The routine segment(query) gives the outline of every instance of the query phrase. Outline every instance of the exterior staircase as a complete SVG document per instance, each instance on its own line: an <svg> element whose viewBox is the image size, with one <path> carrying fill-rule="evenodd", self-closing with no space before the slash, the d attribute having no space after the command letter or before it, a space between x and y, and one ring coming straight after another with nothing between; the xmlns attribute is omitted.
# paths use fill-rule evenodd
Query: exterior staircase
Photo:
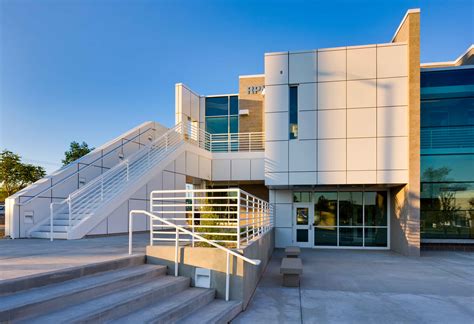
<svg viewBox="0 0 474 324"><path fill-rule="evenodd" d="M76 323L80 322L141 323L227 323L243 310L241 302L235 301L226 301L215 299L215 290L190 287L190 279L185 277L166 276L166 267L157 265L145 264L145 257L140 255L78 267L17 279L0 282L0 322L27 323Z"/></svg>
<svg viewBox="0 0 474 324"><path fill-rule="evenodd" d="M72 193L64 201L51 203L50 208L50 215L30 230L29 235L34 238L79 239L83 237L102 221L114 210L124 202L129 199L130 195L142 188L150 179L157 175L185 149L185 144L189 143L198 149L206 149L206 134L200 134L204 132L190 125L178 124L163 134L148 146L144 147L128 158Z"/></svg>

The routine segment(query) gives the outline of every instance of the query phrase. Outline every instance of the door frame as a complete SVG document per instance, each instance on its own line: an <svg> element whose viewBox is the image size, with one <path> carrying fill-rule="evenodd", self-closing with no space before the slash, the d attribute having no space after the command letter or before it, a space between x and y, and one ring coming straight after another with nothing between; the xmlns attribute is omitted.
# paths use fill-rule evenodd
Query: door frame
<svg viewBox="0 0 474 324"><path fill-rule="evenodd" d="M293 234L293 241L294 245L300 247L309 248L314 246L314 236L313 238L314 232L313 228L314 218L314 207L311 201L306 203L293 203L292 209L292 213L291 218L292 216L293 231L292 236ZM297 208L308 208L308 225L298 225L296 221L296 212ZM308 232L308 242L297 242L297 229L303 230L301 229L306 229Z"/></svg>

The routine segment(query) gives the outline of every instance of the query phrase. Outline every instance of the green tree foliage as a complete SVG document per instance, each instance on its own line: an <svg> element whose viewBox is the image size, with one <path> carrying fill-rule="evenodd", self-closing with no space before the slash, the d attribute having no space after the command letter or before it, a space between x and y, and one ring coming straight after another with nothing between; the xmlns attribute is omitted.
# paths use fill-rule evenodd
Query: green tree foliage
<svg viewBox="0 0 474 324"><path fill-rule="evenodd" d="M94 150L94 148L89 148L88 144L83 141L81 145L78 142L74 141L70 143L70 147L68 151L65 152L65 159L61 160L64 166L76 160Z"/></svg>
<svg viewBox="0 0 474 324"><path fill-rule="evenodd" d="M24 188L28 185L44 177L46 173L43 167L30 164L22 163L19 155L7 150L3 150L0 154L0 201L2 201L16 192Z"/></svg>

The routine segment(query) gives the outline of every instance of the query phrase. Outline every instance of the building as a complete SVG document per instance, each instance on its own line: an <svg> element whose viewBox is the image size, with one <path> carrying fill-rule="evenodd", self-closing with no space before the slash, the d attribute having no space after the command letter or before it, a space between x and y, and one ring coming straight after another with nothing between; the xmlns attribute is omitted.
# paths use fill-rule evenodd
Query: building
<svg viewBox="0 0 474 324"><path fill-rule="evenodd" d="M133 209L147 209L151 191L191 188L219 188L238 187L270 203L273 209L276 248L291 245L319 248L390 249L406 255L419 255L421 242L439 243L446 239L473 241L474 177L473 158L474 112L473 108L474 84L473 47L455 62L420 64L420 10L409 10L389 43L290 52L268 53L264 56L265 74L239 76L239 93L220 95L200 95L183 84L176 84L175 128L168 129L156 123L145 123L99 148L90 154L9 198L7 202L7 235L14 237L50 237L74 239L85 235L119 233L128 231L127 213ZM151 226L144 217L136 230L147 230ZM173 212L182 212L182 206L175 206Z"/></svg>

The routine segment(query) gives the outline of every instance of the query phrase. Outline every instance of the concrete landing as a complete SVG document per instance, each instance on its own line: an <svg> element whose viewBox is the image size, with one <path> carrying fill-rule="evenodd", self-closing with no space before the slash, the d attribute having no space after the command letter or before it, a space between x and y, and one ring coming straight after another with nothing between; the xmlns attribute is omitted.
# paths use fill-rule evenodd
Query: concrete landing
<svg viewBox="0 0 474 324"><path fill-rule="evenodd" d="M121 235L119 236L114 236L94 238L89 238L78 240L56 240L52 242L42 239L18 239L14 240L4 239L0 240L0 281L38 274L97 262L113 260L124 256L128 256L128 235ZM134 253L145 253L145 248L149 241L149 234L134 234L133 241Z"/></svg>
<svg viewBox="0 0 474 324"><path fill-rule="evenodd" d="M285 251L276 250L247 309L236 318L232 323L474 323L474 253L464 252L446 252L430 251L422 252L421 258L408 258L389 251L320 250L302 249L303 272L300 287L296 288L281 287L282 279L278 269Z"/></svg>

